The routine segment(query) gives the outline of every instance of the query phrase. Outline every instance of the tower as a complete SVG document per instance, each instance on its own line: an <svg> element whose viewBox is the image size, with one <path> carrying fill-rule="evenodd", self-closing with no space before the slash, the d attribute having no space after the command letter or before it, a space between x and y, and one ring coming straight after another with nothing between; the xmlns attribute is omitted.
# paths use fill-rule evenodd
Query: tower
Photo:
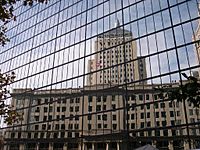
<svg viewBox="0 0 200 150"><path fill-rule="evenodd" d="M90 73L88 77L87 82L88 85L103 84L111 84L113 85L118 84L122 84L131 82L143 79L146 77L146 66L145 59L141 57L137 57L137 44L135 40L133 39L132 32L127 30L120 27L120 23L118 19L117 18L115 25L115 27L108 31L98 36L96 41L95 42L95 50L98 54L95 54L95 58L91 60L89 60L88 65L88 72Z"/></svg>
<svg viewBox="0 0 200 150"><path fill-rule="evenodd" d="M196 52L197 64L200 64L200 20L198 20L198 23L197 28L194 35L193 36L193 41L195 41L195 48ZM193 72L193 76L198 77L199 77L200 73L200 69L198 69L198 71ZM200 4L198 4L199 10L200 8ZM198 14L199 16L200 14L200 13Z"/></svg>

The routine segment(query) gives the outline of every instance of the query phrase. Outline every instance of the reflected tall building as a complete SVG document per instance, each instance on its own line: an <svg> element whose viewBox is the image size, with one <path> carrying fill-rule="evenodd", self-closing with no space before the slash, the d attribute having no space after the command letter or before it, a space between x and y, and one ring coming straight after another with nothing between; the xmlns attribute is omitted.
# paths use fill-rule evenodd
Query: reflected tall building
<svg viewBox="0 0 200 150"><path fill-rule="evenodd" d="M88 85L103 84L123 84L127 82L139 81L147 77L146 70L146 66L145 59L141 57L137 57L137 44L135 40L133 38L132 32L127 30L122 27L120 27L120 23L119 20L117 20L114 28L104 33L100 34L95 42L95 50L96 54L94 59L89 60L88 65L88 72L91 74L88 76L87 83ZM146 82L141 82L144 83Z"/></svg>
<svg viewBox="0 0 200 150"><path fill-rule="evenodd" d="M200 64L200 20L198 20L198 24L197 28L193 37L193 41L197 42L195 44L196 54L197 64ZM193 71L193 76L198 77L199 77L200 71L200 69L197 70L199 71ZM200 9L200 4L199 7Z"/></svg>

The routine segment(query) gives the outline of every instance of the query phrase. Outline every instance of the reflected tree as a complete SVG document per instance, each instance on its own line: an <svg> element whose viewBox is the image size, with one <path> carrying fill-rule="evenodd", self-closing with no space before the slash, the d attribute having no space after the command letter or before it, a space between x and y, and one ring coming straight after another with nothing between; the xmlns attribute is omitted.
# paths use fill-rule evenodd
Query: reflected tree
<svg viewBox="0 0 200 150"><path fill-rule="evenodd" d="M18 2L23 2L23 5L26 6L31 6L35 3L33 2L43 3L47 3L48 0L0 0L0 45L4 46L8 41L9 43L9 39L6 35L6 31L7 29L6 24L7 24L12 21L15 21L16 19L16 17L14 13L14 5Z"/></svg>
<svg viewBox="0 0 200 150"><path fill-rule="evenodd" d="M14 13L14 5L18 2L23 2L23 5L31 7L34 3L47 3L48 0L0 0L0 45L4 46L9 40L9 39L6 35L6 30L7 30L6 26L9 22L14 21L16 21L16 17ZM22 115L18 113L14 110L12 110L12 106L11 106L5 103L9 94L9 91L7 90L7 86L14 81L15 77L15 73L13 72L10 74L6 74L0 73L0 116L4 119L4 123L9 124L7 125L12 125L13 123L22 119Z"/></svg>
<svg viewBox="0 0 200 150"><path fill-rule="evenodd" d="M10 92L9 91L6 87L10 85L9 84L13 82L15 78L15 74L13 71L10 75L8 74L4 74L0 73L0 116L4 119L4 123L8 124L6 125L11 125L15 122L20 121L18 120L22 120L22 114L18 113L16 110L12 110L12 108L8 103L7 101L10 96Z"/></svg>
<svg viewBox="0 0 200 150"><path fill-rule="evenodd" d="M160 91L159 97L163 99L166 98L167 98L172 101L177 100L179 102L187 101L192 104L193 104L194 107L200 107L200 84L197 78L196 78L192 76L188 76L184 73L182 73L182 75L186 80L181 81L181 84L177 85L172 85L164 86L160 88L154 88L159 91Z"/></svg>

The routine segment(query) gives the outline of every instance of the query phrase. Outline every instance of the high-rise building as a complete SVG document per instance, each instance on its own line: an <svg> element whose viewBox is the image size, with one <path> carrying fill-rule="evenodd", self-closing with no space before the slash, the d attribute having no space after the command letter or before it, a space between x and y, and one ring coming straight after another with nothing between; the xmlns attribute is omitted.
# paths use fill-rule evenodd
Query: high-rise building
<svg viewBox="0 0 200 150"><path fill-rule="evenodd" d="M198 24L194 35L193 36L193 40L195 43L196 57L197 64L200 65L200 20L198 20L198 23L196 24ZM196 70L193 74L197 77L199 78L200 73L200 69L199 68L197 72ZM200 9L200 4L198 6ZM200 17L200 12L199 15Z"/></svg>
<svg viewBox="0 0 200 150"><path fill-rule="evenodd" d="M119 20L117 20L115 24L115 27L108 31L99 35L98 36L95 42L95 51L96 53L93 59L88 61L88 72L90 73L88 76L87 83L88 85L103 84L112 84L110 85L122 84L135 81L136 83L141 80L146 78L147 77L146 70L146 63L144 58L140 57L137 56L137 44L133 37L132 32L125 29L120 24ZM144 80L142 83L146 83Z"/></svg>

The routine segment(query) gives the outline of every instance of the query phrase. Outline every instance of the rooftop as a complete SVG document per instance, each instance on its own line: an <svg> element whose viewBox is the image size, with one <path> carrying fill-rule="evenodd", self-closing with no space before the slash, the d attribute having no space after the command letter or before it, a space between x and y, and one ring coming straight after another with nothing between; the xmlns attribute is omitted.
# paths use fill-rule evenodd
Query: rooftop
<svg viewBox="0 0 200 150"><path fill-rule="evenodd" d="M121 37L125 37L123 36L128 37L132 36L132 32L128 30L124 29L120 27L120 23L118 19L117 18L115 25L115 27L108 31L103 33L98 36L100 38L106 38Z"/></svg>

